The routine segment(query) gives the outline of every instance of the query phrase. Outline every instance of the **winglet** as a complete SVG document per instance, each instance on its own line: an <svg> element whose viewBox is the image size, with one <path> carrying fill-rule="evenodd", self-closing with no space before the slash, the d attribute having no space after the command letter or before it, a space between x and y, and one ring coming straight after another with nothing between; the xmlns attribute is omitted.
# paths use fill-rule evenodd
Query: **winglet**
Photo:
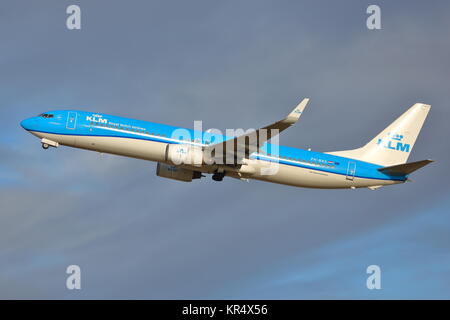
<svg viewBox="0 0 450 320"><path fill-rule="evenodd" d="M309 98L304 98L289 115L282 121L292 125L298 121L305 108L309 101Z"/></svg>

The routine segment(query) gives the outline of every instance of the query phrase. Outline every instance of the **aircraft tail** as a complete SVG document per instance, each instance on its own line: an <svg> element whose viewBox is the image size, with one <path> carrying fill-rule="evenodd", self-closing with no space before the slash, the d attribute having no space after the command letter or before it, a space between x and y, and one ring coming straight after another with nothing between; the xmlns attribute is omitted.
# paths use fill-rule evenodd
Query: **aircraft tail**
<svg viewBox="0 0 450 320"><path fill-rule="evenodd" d="M335 155L352 158L385 166L389 166L406 163L429 111L431 106L426 104L416 103L385 129L364 146L358 149L332 152L328 153Z"/></svg>

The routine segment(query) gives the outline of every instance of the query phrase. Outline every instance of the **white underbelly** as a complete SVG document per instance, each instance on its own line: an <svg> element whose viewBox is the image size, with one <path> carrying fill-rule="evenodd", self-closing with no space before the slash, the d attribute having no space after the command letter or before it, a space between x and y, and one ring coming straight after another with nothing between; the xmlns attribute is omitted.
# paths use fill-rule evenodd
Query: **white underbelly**
<svg viewBox="0 0 450 320"><path fill-rule="evenodd" d="M279 164L278 168L274 174L261 174L260 168L267 166L267 162L261 161L257 161L253 164L259 168L248 178L250 178L275 183L308 188L324 188L328 189L349 188L358 188L371 186L388 185L399 183L399 181L386 180L370 179L357 177L349 178L345 175L311 169L302 167Z"/></svg>
<svg viewBox="0 0 450 320"><path fill-rule="evenodd" d="M72 135L63 135L44 133L34 133L35 135L55 141L62 145L100 152L113 154L130 157L152 161L165 161L166 143L152 141L140 139L113 137L108 137Z"/></svg>

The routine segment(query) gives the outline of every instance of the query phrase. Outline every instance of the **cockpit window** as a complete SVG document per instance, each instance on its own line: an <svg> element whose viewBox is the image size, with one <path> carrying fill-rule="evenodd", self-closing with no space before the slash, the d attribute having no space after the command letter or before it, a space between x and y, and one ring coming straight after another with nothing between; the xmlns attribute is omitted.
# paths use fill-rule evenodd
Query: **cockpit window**
<svg viewBox="0 0 450 320"><path fill-rule="evenodd" d="M53 114L49 114L43 113L44 114L40 114L39 117L48 118L52 118L55 116Z"/></svg>

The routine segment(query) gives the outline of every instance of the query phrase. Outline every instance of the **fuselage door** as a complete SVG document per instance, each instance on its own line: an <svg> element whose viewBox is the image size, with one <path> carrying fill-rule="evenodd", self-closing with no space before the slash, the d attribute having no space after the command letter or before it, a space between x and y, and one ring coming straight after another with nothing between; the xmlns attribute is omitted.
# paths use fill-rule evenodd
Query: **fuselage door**
<svg viewBox="0 0 450 320"><path fill-rule="evenodd" d="M356 171L356 163L354 162L348 162L348 165L346 179L349 180L354 180L354 178Z"/></svg>
<svg viewBox="0 0 450 320"><path fill-rule="evenodd" d="M77 114L76 112L68 112L67 122L66 127L68 129L72 129L72 130L76 128Z"/></svg>

